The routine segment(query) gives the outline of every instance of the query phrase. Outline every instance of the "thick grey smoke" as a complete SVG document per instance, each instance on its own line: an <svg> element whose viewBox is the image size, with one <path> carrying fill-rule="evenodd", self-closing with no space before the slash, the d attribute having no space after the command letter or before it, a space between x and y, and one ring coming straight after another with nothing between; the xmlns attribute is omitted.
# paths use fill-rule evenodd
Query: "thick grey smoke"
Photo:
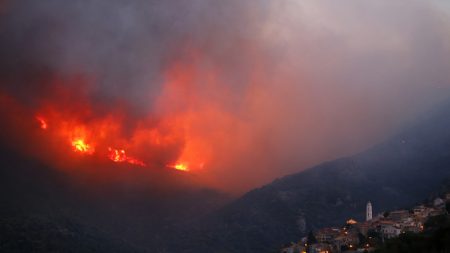
<svg viewBox="0 0 450 253"><path fill-rule="evenodd" d="M30 0L12 1L7 3L1 19L2 52L2 75L20 72L31 71L36 74L45 71L56 71L64 74L85 73L94 75L98 83L93 91L105 95L125 97L148 107L160 90L161 80L164 69L173 59L181 57L186 47L193 46L205 50L208 57L225 57L220 52L229 50L237 40L245 40L256 36L257 22L262 17L252 17L251 13L261 15L262 8L237 1L220 2L198 1L99 1L91 0L73 1L47 0L38 2ZM215 59L231 66L237 63L237 59L228 56L223 59ZM28 86L27 82L18 85Z"/></svg>
<svg viewBox="0 0 450 253"><path fill-rule="evenodd" d="M374 144L395 131L419 114L450 95L450 6L443 1L312 1L287 0L283 1L118 1L19 0L3 3L0 22L0 77L5 89L27 98L39 95L42 88L34 79L53 72L64 75L87 74L94 77L95 83L89 92L96 99L107 101L117 98L128 100L141 114L163 115L172 111L171 104L155 105L164 95L164 86L167 81L167 71L177 61L194 68L196 78L190 79L188 88L195 99L175 108L196 114L189 127L193 136L198 137L213 154L207 169L201 173L216 185L234 190L241 190L269 181L275 177L300 170L319 162L355 152ZM210 106L221 112L220 116L211 118ZM214 72L214 85L207 78Z"/></svg>

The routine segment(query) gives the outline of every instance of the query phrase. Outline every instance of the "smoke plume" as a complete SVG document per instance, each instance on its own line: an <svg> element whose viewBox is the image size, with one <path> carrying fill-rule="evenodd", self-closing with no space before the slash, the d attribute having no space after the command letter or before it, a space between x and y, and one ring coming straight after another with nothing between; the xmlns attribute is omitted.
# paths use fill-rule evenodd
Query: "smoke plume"
<svg viewBox="0 0 450 253"><path fill-rule="evenodd" d="M276 177L302 170L319 162L356 152L375 144L448 96L450 85L450 6L443 1L403 1L399 0L364 2L347 0L343 1L210 1L204 0L182 1L11 0L0 3L0 69L1 115L5 123L4 140L11 142L21 150L41 158L58 167L74 170L79 159L84 159L86 169L98 164L105 168L121 162L137 170L181 170L194 176L196 183L237 192L265 183Z"/></svg>

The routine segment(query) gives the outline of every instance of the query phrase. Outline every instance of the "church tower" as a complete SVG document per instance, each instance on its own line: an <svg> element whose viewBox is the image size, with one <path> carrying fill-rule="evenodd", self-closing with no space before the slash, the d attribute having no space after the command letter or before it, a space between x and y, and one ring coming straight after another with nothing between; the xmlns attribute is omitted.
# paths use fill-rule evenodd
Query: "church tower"
<svg viewBox="0 0 450 253"><path fill-rule="evenodd" d="M366 206L366 221L370 221L372 218L372 205L370 201L369 201Z"/></svg>

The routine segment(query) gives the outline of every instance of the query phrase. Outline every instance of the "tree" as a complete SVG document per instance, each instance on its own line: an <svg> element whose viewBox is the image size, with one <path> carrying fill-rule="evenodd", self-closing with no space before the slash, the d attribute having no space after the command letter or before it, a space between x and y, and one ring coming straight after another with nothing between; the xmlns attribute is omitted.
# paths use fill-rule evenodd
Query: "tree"
<svg viewBox="0 0 450 253"><path fill-rule="evenodd" d="M359 232L358 235L359 245L362 246L366 244L367 243L367 239L363 234Z"/></svg>
<svg viewBox="0 0 450 253"><path fill-rule="evenodd" d="M314 235L312 231L310 231L308 235L307 240L308 245L314 244L317 243L317 240Z"/></svg>

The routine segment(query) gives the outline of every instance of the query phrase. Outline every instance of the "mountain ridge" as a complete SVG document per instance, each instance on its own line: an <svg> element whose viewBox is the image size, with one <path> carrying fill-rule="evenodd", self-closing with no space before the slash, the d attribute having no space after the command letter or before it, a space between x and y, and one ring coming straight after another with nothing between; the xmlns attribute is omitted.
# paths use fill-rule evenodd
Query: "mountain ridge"
<svg viewBox="0 0 450 253"><path fill-rule="evenodd" d="M184 238L186 240L198 240L198 243L189 242L187 246L180 238L181 246L173 247L173 251L190 252L241 252L245 253L262 252L271 252L277 249L284 243L297 240L312 230L322 227L342 225L348 217L363 221L366 202L371 200L375 214L390 209L406 207L428 198L439 186L445 180L450 177L450 130L450 102L446 101L438 108L421 117L417 123L394 135L381 143L357 154L322 163L309 169L277 179L271 183L250 191L196 225L196 236Z"/></svg>
<svg viewBox="0 0 450 253"><path fill-rule="evenodd" d="M29 158L20 156L0 145L0 172L1 188L0 211L4 219L8 209L13 213L20 209L28 214L38 214L38 218L29 220L25 214L23 221L24 228L45 227L47 223L50 238L54 235L54 228L65 228L66 224L75 224L75 237L84 241L83 234L90 238L98 238L104 245L104 253L116 238L122 240L124 249L134 252L138 248L148 252L219 253L232 253L276 252L285 242L296 241L313 229L343 224L347 218L363 219L366 202L370 200L376 213L386 210L410 206L426 198L439 187L440 182L450 178L450 102L433 113L425 115L420 122L363 152L323 163L301 172L278 178L271 183L250 191L230 203L228 197L213 191L184 192L174 199L165 200L167 196L147 195L122 187L110 192L106 191L93 196L70 187L67 176ZM0 221L6 227L15 227L14 233L21 231L20 219L13 218ZM59 246L63 250L74 242L69 240ZM84 244L85 250L93 249L92 244ZM63 220L53 217L53 213L63 216ZM42 246L52 244L44 240ZM107 196L103 200L97 201L101 196ZM36 238L24 238L32 242ZM7 229L0 233L12 232Z"/></svg>

